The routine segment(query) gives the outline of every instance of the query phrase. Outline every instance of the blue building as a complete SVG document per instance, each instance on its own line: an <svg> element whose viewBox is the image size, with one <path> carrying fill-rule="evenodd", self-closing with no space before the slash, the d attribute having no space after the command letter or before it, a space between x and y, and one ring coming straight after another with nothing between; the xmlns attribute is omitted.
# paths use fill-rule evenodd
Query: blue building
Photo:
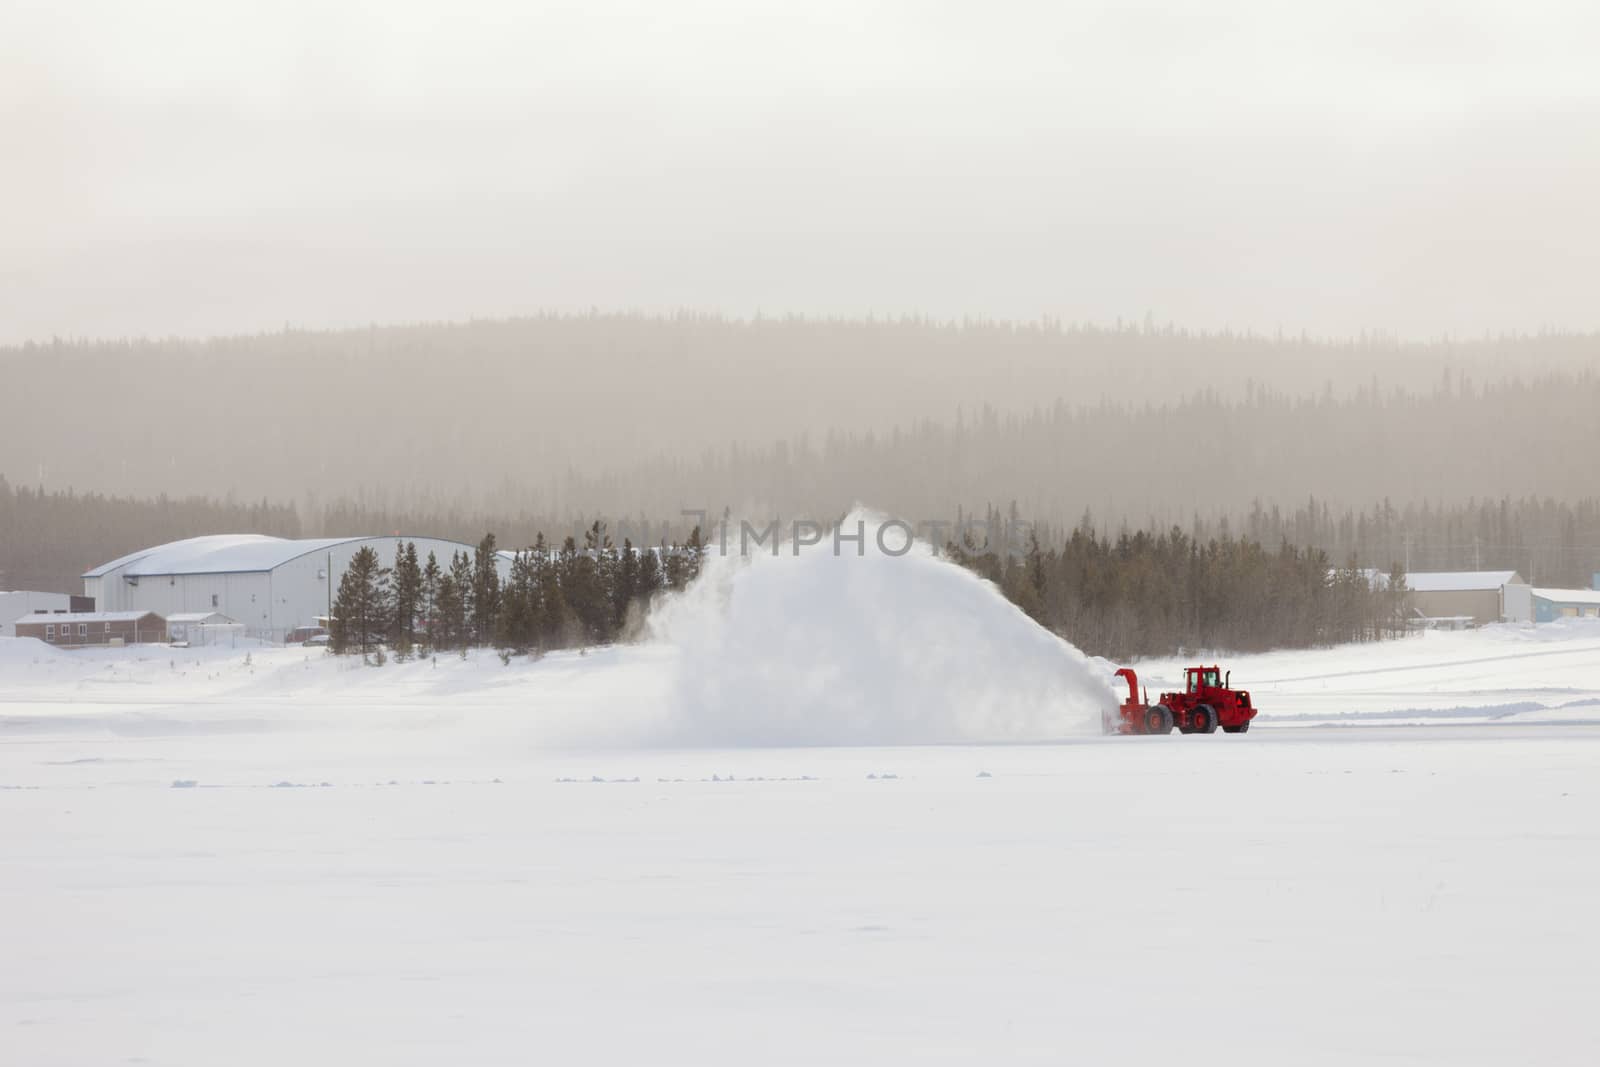
<svg viewBox="0 0 1600 1067"><path fill-rule="evenodd" d="M1593 575L1593 589L1570 589L1533 588L1531 592L1533 605L1533 615L1535 623L1548 623L1563 618L1600 617L1600 571Z"/></svg>

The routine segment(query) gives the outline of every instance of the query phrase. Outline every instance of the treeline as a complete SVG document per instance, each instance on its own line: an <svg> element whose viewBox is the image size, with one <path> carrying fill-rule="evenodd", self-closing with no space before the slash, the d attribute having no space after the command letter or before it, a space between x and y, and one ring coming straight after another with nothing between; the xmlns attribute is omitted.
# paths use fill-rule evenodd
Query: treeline
<svg viewBox="0 0 1600 1067"><path fill-rule="evenodd" d="M81 575L90 568L135 551L200 534L255 533L286 537L303 537L300 515L292 504L263 502L246 503L202 497L141 499L14 486L0 475L0 589L30 589L61 592L82 592Z"/></svg>
<svg viewBox="0 0 1600 1067"><path fill-rule="evenodd" d="M336 653L358 652L381 660L384 645L399 658L491 645L510 655L615 642L637 626L653 596L665 590L681 590L700 573L706 549L697 527L684 542L637 548L629 539L617 547L598 520L585 532L581 545L571 536L553 549L540 532L528 547L513 553L508 574L502 581L496 538L491 532L480 540L472 556L460 551L444 562L431 553L422 561L413 542L399 546L392 564L386 567L372 548L358 549L340 582L330 622L330 645Z"/></svg>
<svg viewBox="0 0 1600 1067"><path fill-rule="evenodd" d="M579 544L595 521L638 544L687 539L694 521L672 512L652 519L644 513L590 516L568 526L533 512L452 511L442 506L416 510L376 506L347 498L329 503L314 520L304 520L294 506L263 501L249 504L203 498L146 500L15 487L0 476L0 587L77 592L82 572L130 552L190 536L220 533L259 533L283 536L362 536L391 531L441 536L475 544L484 529L499 531L506 544L533 545L545 530L568 530ZM1258 501L1237 513L1193 514L1177 522L1147 521L1140 526L1150 537L1178 525L1191 542L1247 540L1271 547L1286 543L1304 551L1318 551L1339 566L1352 559L1361 567L1386 570L1396 563L1411 571L1492 569L1515 570L1536 585L1586 587L1600 567L1600 499L1588 495L1570 502L1526 495L1454 504L1381 502L1364 508L1339 508L1314 497L1293 508ZM1102 542L1133 535L1133 527L1090 511L1070 525L1041 521L1018 504L1018 515L1031 521L1042 546L1060 551L1082 530L1093 530Z"/></svg>
<svg viewBox="0 0 1600 1067"><path fill-rule="evenodd" d="M1528 497L1574 500L1594 496L1600 485L1583 457L1600 455L1600 374L1584 373L1481 385L1451 374L1430 391L1398 392L1371 383L1343 396L1330 389L1302 396L1254 386L1236 398L1208 389L1173 402L1109 401L1089 406L1066 399L1018 412L983 406L878 432L832 433L818 440L783 441L764 446L730 445L689 460L665 455L604 476L573 473L563 484L563 501L595 508L614 500L652 514L671 513L685 500L765 514L833 514L859 501L891 513L927 517L946 515L959 503L1016 501L1028 517L1069 530L1087 508L1109 523L1188 527L1193 516L1239 519L1259 500L1290 506L1311 493L1340 510L1380 500L1449 502Z"/></svg>
<svg viewBox="0 0 1600 1067"><path fill-rule="evenodd" d="M1325 553L1284 544L1271 551L1244 537L1195 540L1180 530L1125 532L1110 540L1085 524L1058 546L1045 547L1032 530L1021 554L975 543L973 537L944 546L953 559L990 580L1032 618L1088 652L1119 660L1191 649L1247 651L1379 640L1408 632L1403 568L1393 567L1386 583L1374 583L1353 563L1334 569ZM508 575L502 580L494 534L480 540L474 553L419 559L414 544L403 544L388 567L371 548L359 550L340 582L331 623L333 651L360 654L378 660L490 646L510 655L610 643L632 634L653 597L666 590L681 590L698 575L709 548L697 527L685 542L647 548L612 543L603 524L596 522L579 543L571 536L554 549L538 534L530 547L514 553Z"/></svg>
<svg viewBox="0 0 1600 1067"><path fill-rule="evenodd" d="M1390 567L1387 582L1373 582L1352 560L1336 570L1323 550L1299 548L1285 541L1272 550L1247 537L1214 536L1199 540L1176 528L1161 532L1142 530L1106 538L1085 522L1059 544L1046 547L1032 530L1022 553L987 550L972 537L946 545L952 558L992 581L1031 617L1087 652L1118 660L1190 650L1219 649L1241 652L1377 640L1406 634L1408 605L1403 567Z"/></svg>
<svg viewBox="0 0 1600 1067"><path fill-rule="evenodd" d="M1516 570L1533 585L1587 587L1600 569L1600 498L1588 495L1569 502L1534 496L1473 500L1457 503L1409 502L1398 506L1388 499L1361 508L1339 507L1311 495L1295 507L1257 501L1235 512L1192 512L1180 518L1148 518L1138 526L1148 531L1180 526L1192 540L1241 537L1266 545L1288 544L1321 551L1330 559L1341 563L1353 557L1361 567L1385 570L1397 563L1412 571ZM442 507L414 510L369 505L347 498L331 503L321 514L317 533L330 536L359 536L382 530L418 530L471 543L480 529L503 530L512 543L530 543L537 531L559 527L549 516L528 513L452 512ZM1042 544L1060 546L1085 523L1107 538L1135 528L1128 522L1088 508L1073 522L1063 523L1036 516L1017 505L1019 514L1037 530ZM670 511L654 522L639 512L602 517L607 522L681 537L692 521ZM948 513L944 508L927 515L899 514L929 520ZM986 505L997 523L1002 520L991 505ZM573 526L587 526L592 519L585 518Z"/></svg>
<svg viewBox="0 0 1600 1067"><path fill-rule="evenodd" d="M1394 562L1414 571L1516 570L1532 585L1587 588L1600 570L1600 500L1588 496L1568 505L1545 497L1501 498L1448 506L1421 502L1396 506L1389 501L1361 510L1337 509L1314 498L1290 510L1256 503L1240 521L1220 520L1202 524L1205 535L1238 533L1267 545L1282 541L1321 550L1334 560L1357 559L1363 566L1384 569ZM1574 465L1589 472L1589 463L1580 460Z"/></svg>

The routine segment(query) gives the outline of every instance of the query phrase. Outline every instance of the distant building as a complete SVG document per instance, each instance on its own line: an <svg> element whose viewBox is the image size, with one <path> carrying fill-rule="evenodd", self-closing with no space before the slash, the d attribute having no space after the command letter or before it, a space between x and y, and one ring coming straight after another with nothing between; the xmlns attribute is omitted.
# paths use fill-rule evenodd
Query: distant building
<svg viewBox="0 0 1600 1067"><path fill-rule="evenodd" d="M1456 622L1473 625L1482 625L1516 617L1518 612L1507 610L1508 589L1514 608L1520 592L1528 586L1516 571L1470 571L1466 572L1419 572L1407 574L1406 579L1413 614L1427 620Z"/></svg>
<svg viewBox="0 0 1600 1067"><path fill-rule="evenodd" d="M115 611L152 611L164 615L216 611L241 624L246 635L280 643L296 628L312 624L316 616L327 614L350 559L360 548L373 548L385 568L393 563L397 545L414 543L423 565L431 552L446 569L454 552L475 553L473 545L435 538L394 536L311 539L289 539L260 535L208 535L153 547L101 565L83 575L85 594L94 597L100 609ZM503 554L496 561L503 580L509 573L509 557Z"/></svg>
<svg viewBox="0 0 1600 1067"><path fill-rule="evenodd" d="M183 642L193 646L205 646L230 643L244 635L244 627L229 617L218 612L186 612L167 615L166 620L169 641Z"/></svg>
<svg viewBox="0 0 1600 1067"><path fill-rule="evenodd" d="M17 637L32 637L59 647L81 647L91 645L117 645L163 643L167 641L166 621L154 612L127 611L123 612L103 612L47 614L25 617L16 623Z"/></svg>
<svg viewBox="0 0 1600 1067"><path fill-rule="evenodd" d="M1600 617L1600 574L1595 574L1595 588L1587 590L1575 589L1532 588L1533 622L1548 623L1563 618Z"/></svg>
<svg viewBox="0 0 1600 1067"><path fill-rule="evenodd" d="M69 594L33 591L0 592L0 636L16 637L15 623L18 619L35 614L62 614L93 611L95 606L93 598Z"/></svg>

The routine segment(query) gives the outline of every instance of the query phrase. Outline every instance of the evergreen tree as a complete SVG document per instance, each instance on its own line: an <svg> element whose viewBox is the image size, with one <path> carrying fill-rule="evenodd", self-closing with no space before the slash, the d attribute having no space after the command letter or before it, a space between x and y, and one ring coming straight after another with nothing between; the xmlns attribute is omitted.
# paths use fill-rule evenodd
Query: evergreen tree
<svg viewBox="0 0 1600 1067"><path fill-rule="evenodd" d="M394 618L390 628L390 639L398 654L403 657L409 655L415 643L417 615L422 592L423 575L419 567L415 544L413 542L403 545L397 544L395 562L392 572Z"/></svg>
<svg viewBox="0 0 1600 1067"><path fill-rule="evenodd" d="M685 572L683 576L684 585L693 581L700 575L703 565L706 549L700 527L696 525L692 530L685 546Z"/></svg>
<svg viewBox="0 0 1600 1067"><path fill-rule="evenodd" d="M335 652L359 651L365 656L373 649L392 618L392 606L389 588L389 572L382 567L375 549L365 546L356 551L341 579L334 605L330 643Z"/></svg>
<svg viewBox="0 0 1600 1067"><path fill-rule="evenodd" d="M501 591L498 570L498 558L494 533L488 533L478 544L473 562L472 579L472 617L476 644L486 644L492 642L496 636Z"/></svg>
<svg viewBox="0 0 1600 1067"><path fill-rule="evenodd" d="M562 581L569 559L576 551L572 538L567 538L559 556L553 559L545 549L541 533L536 542L540 557L538 581L539 587L539 609L537 623L540 650L545 650L566 647L568 633L575 628L572 613L564 594Z"/></svg>
<svg viewBox="0 0 1600 1067"><path fill-rule="evenodd" d="M1047 583L1044 553L1041 547L1036 529L1030 529L1028 535L1027 563L1028 581L1034 593L1042 605L1045 596Z"/></svg>
<svg viewBox="0 0 1600 1067"><path fill-rule="evenodd" d="M501 604L496 631L496 643L498 647L524 652L529 650L535 642L534 619L538 590L533 551L530 549L514 553L507 584L501 591Z"/></svg>
<svg viewBox="0 0 1600 1067"><path fill-rule="evenodd" d="M1047 587L1047 578L1044 553L1039 543L1036 531L1030 530L1028 535L1027 550L1022 561L1010 557L1006 561L1001 585L1008 597L1034 620L1047 625L1048 621L1045 606L1045 595Z"/></svg>
<svg viewBox="0 0 1600 1067"><path fill-rule="evenodd" d="M448 624L452 640L450 647L456 648L469 646L477 641L478 637L472 633L471 622L475 612L472 598L474 586L472 562L465 552L459 551L453 554L449 574L453 586L454 596L451 602Z"/></svg>
<svg viewBox="0 0 1600 1067"><path fill-rule="evenodd" d="M629 607L638 595L640 562L630 539L625 538L615 569L612 588L613 620L613 634L620 634L626 622Z"/></svg>
<svg viewBox="0 0 1600 1067"><path fill-rule="evenodd" d="M610 640L612 609L609 593L605 586L606 557L611 547L603 523L597 521L584 533L585 547L580 551L571 537L564 542L561 567L561 590L566 603L575 617L584 643L602 643Z"/></svg>
<svg viewBox="0 0 1600 1067"><path fill-rule="evenodd" d="M527 550L529 571L528 616L526 621L529 649L543 651L545 637L545 619L548 608L547 601L546 584L553 572L548 546L541 530L536 535L533 545Z"/></svg>
<svg viewBox="0 0 1600 1067"><path fill-rule="evenodd" d="M434 552L430 551L426 565L421 574L419 598L422 617L421 621L430 647L437 647L436 632L439 590L442 573Z"/></svg>
<svg viewBox="0 0 1600 1067"><path fill-rule="evenodd" d="M639 598L645 605L649 604L662 585L662 579L660 554L655 550L648 547L641 547L639 555L637 589Z"/></svg>
<svg viewBox="0 0 1600 1067"><path fill-rule="evenodd" d="M663 559L662 578L664 586L673 591L680 591L685 587L687 578L686 555L685 550L675 540L670 546L664 541L661 546Z"/></svg>
<svg viewBox="0 0 1600 1067"><path fill-rule="evenodd" d="M435 602L435 617L430 630L430 647L436 651L453 649L463 644L462 621L464 614L462 588L457 581L452 568L452 572L445 572L438 578Z"/></svg>
<svg viewBox="0 0 1600 1067"><path fill-rule="evenodd" d="M1396 562L1392 564L1383 586L1386 601L1387 629L1388 636L1395 637L1403 635L1408 627L1410 612L1410 596L1405 569L1402 563Z"/></svg>

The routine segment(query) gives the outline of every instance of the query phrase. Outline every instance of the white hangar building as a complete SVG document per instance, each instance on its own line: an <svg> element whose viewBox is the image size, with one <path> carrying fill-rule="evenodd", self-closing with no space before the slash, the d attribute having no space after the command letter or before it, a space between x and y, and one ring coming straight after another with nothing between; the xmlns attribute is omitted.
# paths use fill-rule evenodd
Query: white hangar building
<svg viewBox="0 0 1600 1067"><path fill-rule="evenodd" d="M281 642L297 626L311 625L316 617L326 615L342 576L355 552L366 546L375 549L384 567L392 566L398 544L415 543L421 565L432 551L443 569L458 550L473 555L475 546L444 539L420 537L380 537L289 539L260 535L211 535L174 542L137 552L97 567L83 575L86 595L95 597L99 611L153 611L165 617L183 613L219 613L242 625L248 636ZM502 555L498 564L503 579L510 565Z"/></svg>

